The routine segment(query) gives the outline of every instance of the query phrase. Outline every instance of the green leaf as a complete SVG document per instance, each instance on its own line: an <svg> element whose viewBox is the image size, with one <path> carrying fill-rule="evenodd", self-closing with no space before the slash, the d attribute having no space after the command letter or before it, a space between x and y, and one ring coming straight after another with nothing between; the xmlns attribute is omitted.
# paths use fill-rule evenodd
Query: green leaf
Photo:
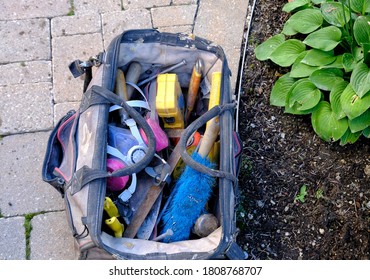
<svg viewBox="0 0 370 280"><path fill-rule="evenodd" d="M349 126L352 133L354 133L360 131L361 131L369 126L370 126L370 110L365 111L362 115L361 115L351 120L349 120Z"/></svg>
<svg viewBox="0 0 370 280"><path fill-rule="evenodd" d="M366 138L370 138L370 127L365 128L362 132L362 133Z"/></svg>
<svg viewBox="0 0 370 280"><path fill-rule="evenodd" d="M323 69L326 68L334 68L341 69L345 68L343 66L343 55L338 55L333 63L319 67Z"/></svg>
<svg viewBox="0 0 370 280"><path fill-rule="evenodd" d="M282 34L278 34L274 36L273 36L255 48L255 54L257 59L262 61L265 60L269 59L270 56L273 51L280 45L285 41L285 36Z"/></svg>
<svg viewBox="0 0 370 280"><path fill-rule="evenodd" d="M294 62L301 52L305 51L306 46L300 41L296 39L291 39L286 41L280 45L271 53L270 58L272 61L280 66L285 67L291 66Z"/></svg>
<svg viewBox="0 0 370 280"><path fill-rule="evenodd" d="M360 98L353 89L351 85L349 83L343 92L340 99L342 108L346 115L349 119L353 119L359 116L365 112L370 106L370 94L368 94Z"/></svg>
<svg viewBox="0 0 370 280"><path fill-rule="evenodd" d="M298 33L294 28L294 24L293 23L289 21L289 18L284 24L283 28L282 33L288 36L292 36Z"/></svg>
<svg viewBox="0 0 370 280"><path fill-rule="evenodd" d="M370 16L359 16L355 21L353 28L354 36L356 41L359 45L367 43L370 43Z"/></svg>
<svg viewBox="0 0 370 280"><path fill-rule="evenodd" d="M347 81L341 80L343 81L336 82L333 87L330 93L329 98L330 102L333 112L338 120L343 118L347 116L346 115L343 110L341 105L340 98L345 88L347 87L348 83Z"/></svg>
<svg viewBox="0 0 370 280"><path fill-rule="evenodd" d="M354 56L350 53L344 53L343 56L343 66L346 72L351 72L355 68L356 64Z"/></svg>
<svg viewBox="0 0 370 280"><path fill-rule="evenodd" d="M370 12L370 2L367 0L350 0L350 3L351 9L357 13L361 14L365 14L365 12Z"/></svg>
<svg viewBox="0 0 370 280"><path fill-rule="evenodd" d="M350 130L351 129L347 129L346 133L341 137L340 141L340 145L343 146L349 143L352 144L356 142L361 135L361 132L352 133Z"/></svg>
<svg viewBox="0 0 370 280"><path fill-rule="evenodd" d="M352 87L358 96L361 98L365 95L370 91L370 70L368 66L364 63L359 63L354 69L351 76L350 81L350 85L351 83Z"/></svg>
<svg viewBox="0 0 370 280"><path fill-rule="evenodd" d="M342 3L332 2L326 2L328 3L323 3L321 6L321 12L325 20L330 24L339 27L344 27L344 26L350 19L351 14L347 6L340 4Z"/></svg>
<svg viewBox="0 0 370 280"><path fill-rule="evenodd" d="M305 57L308 51L304 51L299 55L293 64L291 69L290 76L293 78L299 78L308 77L313 72L318 69L320 68L316 66L311 66L304 63L302 63L302 61Z"/></svg>
<svg viewBox="0 0 370 280"><path fill-rule="evenodd" d="M303 34L307 34L312 32L319 28L322 25L323 21L323 16L322 16L320 11L315 9L306 9L299 11L294 14L286 21L293 25L293 29L298 32Z"/></svg>
<svg viewBox="0 0 370 280"><path fill-rule="evenodd" d="M302 187L300 189L299 195L296 196L294 200L294 201L298 200L302 202L303 204L305 201L305 197L308 193L307 191L307 187L306 185L302 185Z"/></svg>
<svg viewBox="0 0 370 280"><path fill-rule="evenodd" d="M296 1L286 3L283 7L282 11L289 13L297 9L305 6L310 3L310 0L294 0Z"/></svg>
<svg viewBox="0 0 370 280"><path fill-rule="evenodd" d="M293 90L288 93L287 100L288 105L291 109L293 107L299 111L305 111L309 110L313 108L320 102L321 98L321 90L317 89L315 85L307 79L302 79L299 84L296 85Z"/></svg>
<svg viewBox="0 0 370 280"><path fill-rule="evenodd" d="M321 4L326 2L329 0L311 0L312 3L317 4Z"/></svg>
<svg viewBox="0 0 370 280"><path fill-rule="evenodd" d="M340 43L341 39L341 34L342 34L340 29L334 26L328 26L330 27L325 27L308 35L303 42L303 43L317 49L324 51L330 51L332 50Z"/></svg>
<svg viewBox="0 0 370 280"><path fill-rule="evenodd" d="M312 49L308 51L306 55L302 61L302 63L304 63L311 66L322 66L327 65L334 62L336 59L333 52L325 52L320 50L314 49Z"/></svg>
<svg viewBox="0 0 370 280"><path fill-rule="evenodd" d="M346 131L348 127L348 122L347 118L345 118L338 120L330 105L327 101L321 101L314 112L312 113L311 120L312 125L314 130L323 140L328 141L332 141L330 140L336 141L341 138Z"/></svg>
<svg viewBox="0 0 370 280"><path fill-rule="evenodd" d="M316 106L311 109L307 110L299 110L300 105L297 101L292 107L289 107L289 96L294 93L293 92L296 88L298 86L303 83L307 83L305 82L309 80L307 79L300 79L295 82L290 89L287 96L286 101L284 113L287 113L297 115L305 115L310 114L315 110ZM321 94L321 99L324 99L323 94Z"/></svg>
<svg viewBox="0 0 370 280"><path fill-rule="evenodd" d="M290 77L289 72L278 79L275 83L272 89L270 96L270 104L274 106L285 106L286 98L289 91L293 84L295 83L296 79Z"/></svg>
<svg viewBox="0 0 370 280"><path fill-rule="evenodd" d="M334 68L328 68L326 69L320 69L315 71L310 75L309 80L314 83L317 88L327 91L330 91L336 82L344 80L343 79L343 74L342 70Z"/></svg>

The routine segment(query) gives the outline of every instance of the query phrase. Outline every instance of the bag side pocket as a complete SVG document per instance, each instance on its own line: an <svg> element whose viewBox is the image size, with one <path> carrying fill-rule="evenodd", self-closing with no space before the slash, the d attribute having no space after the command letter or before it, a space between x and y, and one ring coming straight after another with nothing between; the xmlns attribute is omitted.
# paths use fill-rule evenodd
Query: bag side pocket
<svg viewBox="0 0 370 280"><path fill-rule="evenodd" d="M55 127L52 131L49 137L48 141L45 155L42 170L42 177L43 181L47 182L52 186L64 197L64 186L66 182L65 178L59 174L54 171L60 168L63 162L65 162L65 153L66 143L60 143L61 135L61 129L68 127L72 127L67 123L71 123L74 119L75 121L76 113L74 110L70 110L65 116L61 118ZM59 138L57 137L59 133Z"/></svg>

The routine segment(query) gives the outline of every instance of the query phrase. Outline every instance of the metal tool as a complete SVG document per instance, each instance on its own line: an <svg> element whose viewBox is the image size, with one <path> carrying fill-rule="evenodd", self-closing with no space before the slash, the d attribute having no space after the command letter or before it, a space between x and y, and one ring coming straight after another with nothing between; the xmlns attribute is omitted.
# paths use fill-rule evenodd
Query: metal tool
<svg viewBox="0 0 370 280"><path fill-rule="evenodd" d="M156 78L160 74L164 74L176 69L182 66L187 64L186 60L182 60L182 61L168 68L167 68L160 72L144 80L139 82L138 85L139 86L143 85Z"/></svg>

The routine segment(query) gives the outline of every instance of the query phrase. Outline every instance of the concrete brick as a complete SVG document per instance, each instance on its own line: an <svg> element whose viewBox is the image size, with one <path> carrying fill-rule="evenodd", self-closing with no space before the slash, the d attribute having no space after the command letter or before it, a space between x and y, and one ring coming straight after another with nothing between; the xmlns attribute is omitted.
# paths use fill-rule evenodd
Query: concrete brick
<svg viewBox="0 0 370 280"><path fill-rule="evenodd" d="M174 26L160 27L159 26L158 31L162 32L179 33L183 33L190 34L192 33L193 25L183 25L181 26Z"/></svg>
<svg viewBox="0 0 370 280"><path fill-rule="evenodd" d="M27 133L8 136L3 138L0 143L0 170L1 177L0 184L0 207L2 215L6 216L23 215L27 213L36 213L41 211L64 210L64 205L61 196L53 187L43 181L41 175L43 162L45 154L47 141L50 134L49 132L39 132L35 133Z"/></svg>
<svg viewBox="0 0 370 280"><path fill-rule="evenodd" d="M50 60L50 36L49 19L30 19L32 20L8 21L0 21L0 36L1 40L0 49L0 63L19 62L33 60Z"/></svg>
<svg viewBox="0 0 370 280"><path fill-rule="evenodd" d="M141 29L152 28L151 17L149 11L145 9L131 9L128 11L114 12L110 13L106 13L102 14L102 19L104 46L105 50L109 45L113 38L121 33L126 30L133 29Z"/></svg>
<svg viewBox="0 0 370 280"><path fill-rule="evenodd" d="M0 11L7 11L0 14L0 20L24 19L35 18L39 18L43 17L47 18L64 15L67 15L71 7L70 0L50 0L44 1L22 0L13 1L5 0L0 0Z"/></svg>
<svg viewBox="0 0 370 280"><path fill-rule="evenodd" d="M30 242L30 252L31 250L30 259L33 260L71 260L75 259L74 247L74 243L71 231L66 218L66 213L64 212L52 212L35 216L31 221L32 228Z"/></svg>
<svg viewBox="0 0 370 280"><path fill-rule="evenodd" d="M120 11L122 10L121 1L122 0L107 0L103 1L99 0L88 0L90 1L82 0L74 0L75 14L77 14L89 12L102 13L107 12Z"/></svg>
<svg viewBox="0 0 370 280"><path fill-rule="evenodd" d="M97 33L101 31L101 21L99 13L88 13L84 14L72 16L56 17L51 20L51 33L53 37L60 36L81 34L92 33Z"/></svg>
<svg viewBox="0 0 370 280"><path fill-rule="evenodd" d="M73 109L76 110L79 108L80 102L66 102L64 103L59 103L54 105L54 125L69 111Z"/></svg>
<svg viewBox="0 0 370 280"><path fill-rule="evenodd" d="M197 5L183 5L181 6L171 6L156 8L151 9L153 24L154 28L168 26L188 25L192 25L194 21L195 14L197 9Z"/></svg>
<svg viewBox="0 0 370 280"><path fill-rule="evenodd" d="M53 65L53 92L55 103L60 103L70 101L77 101L81 100L83 88L83 76L75 79L70 72L68 66L71 62L77 59L83 60L87 60L92 56L96 55L103 50L102 37L100 33L94 33L92 34L55 37L52 41Z"/></svg>
<svg viewBox="0 0 370 280"><path fill-rule="evenodd" d="M0 260L26 260L26 245L25 234L24 221L25 221L24 217L14 217L10 218L0 218L0 226L1 230L0 235Z"/></svg>
<svg viewBox="0 0 370 280"><path fill-rule="evenodd" d="M201 1L199 6L198 13L194 28L194 33L198 36L206 38L220 45L224 50L228 59L229 66L232 72L232 78L231 83L233 91L235 89L236 79L238 75L238 71L243 34L248 5L248 1L240 0L221 0L217 1ZM240 29L235 30L236 27Z"/></svg>
<svg viewBox="0 0 370 280"><path fill-rule="evenodd" d="M47 82L51 82L51 61L30 61L29 62L13 63L0 65L0 86L4 85L19 84L32 83Z"/></svg>
<svg viewBox="0 0 370 280"><path fill-rule="evenodd" d="M197 0L172 0L172 5L182 5L193 4L197 4Z"/></svg>
<svg viewBox="0 0 370 280"><path fill-rule="evenodd" d="M51 91L51 83L45 82L44 83L24 84L5 86L0 87L0 97L1 101L0 106L0 118L1 122L0 127L0 135L6 135L15 133L37 131L49 129L52 127L52 103L50 91Z"/></svg>
<svg viewBox="0 0 370 280"><path fill-rule="evenodd" d="M148 8L164 6L169 6L171 2L171 0L148 0L144 1L140 0L123 0L123 8L124 10L131 9L144 8Z"/></svg>

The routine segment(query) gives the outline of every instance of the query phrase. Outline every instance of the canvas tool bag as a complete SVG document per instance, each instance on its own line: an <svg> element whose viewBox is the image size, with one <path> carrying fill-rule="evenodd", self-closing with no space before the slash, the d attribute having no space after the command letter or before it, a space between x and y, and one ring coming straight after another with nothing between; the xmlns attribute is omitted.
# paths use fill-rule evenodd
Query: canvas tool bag
<svg viewBox="0 0 370 280"><path fill-rule="evenodd" d="M236 104L230 89L230 72L225 55L221 47L201 38L192 35L161 33L155 30L128 30L113 39L107 50L87 61L75 61L69 66L74 76L85 75L85 84L79 109L69 111L58 123L50 134L42 172L43 179L55 188L63 196L68 220L75 242L78 259L243 259L246 255L236 243L236 208L238 196L238 174L241 149L239 138L235 130L235 114ZM188 239L174 242L165 242L160 236L161 226L160 219L174 192L173 187L176 181L174 174L184 170L185 165L197 171L217 179L205 211L217 218L218 226L206 236L200 237L191 232ZM196 135L203 135L206 122L218 118L220 130L213 148L213 159L217 160L214 168L205 167L190 156L191 152L198 149ZM159 93L153 95L152 91L160 88L159 75L176 74L177 90L181 89L182 97L178 95L169 106L176 111L174 116L170 111L159 112ZM186 95L195 65L201 59L202 76L196 103L188 122L183 128L174 126L182 121L186 107ZM208 110L210 83L214 72L221 72L220 104ZM119 69L126 75L125 93L131 87L131 97L117 95L118 75ZM108 159L122 160L123 165L108 170ZM148 120L149 115L156 121L162 134L158 136ZM113 188L117 180L126 186L119 191ZM140 224L136 231L131 230L137 220ZM148 213L143 204L153 205ZM168 141L159 146L159 141L163 141L163 135ZM131 64L139 67L130 72ZM144 213L144 218L135 219ZM169 79L175 76L161 76Z"/></svg>

